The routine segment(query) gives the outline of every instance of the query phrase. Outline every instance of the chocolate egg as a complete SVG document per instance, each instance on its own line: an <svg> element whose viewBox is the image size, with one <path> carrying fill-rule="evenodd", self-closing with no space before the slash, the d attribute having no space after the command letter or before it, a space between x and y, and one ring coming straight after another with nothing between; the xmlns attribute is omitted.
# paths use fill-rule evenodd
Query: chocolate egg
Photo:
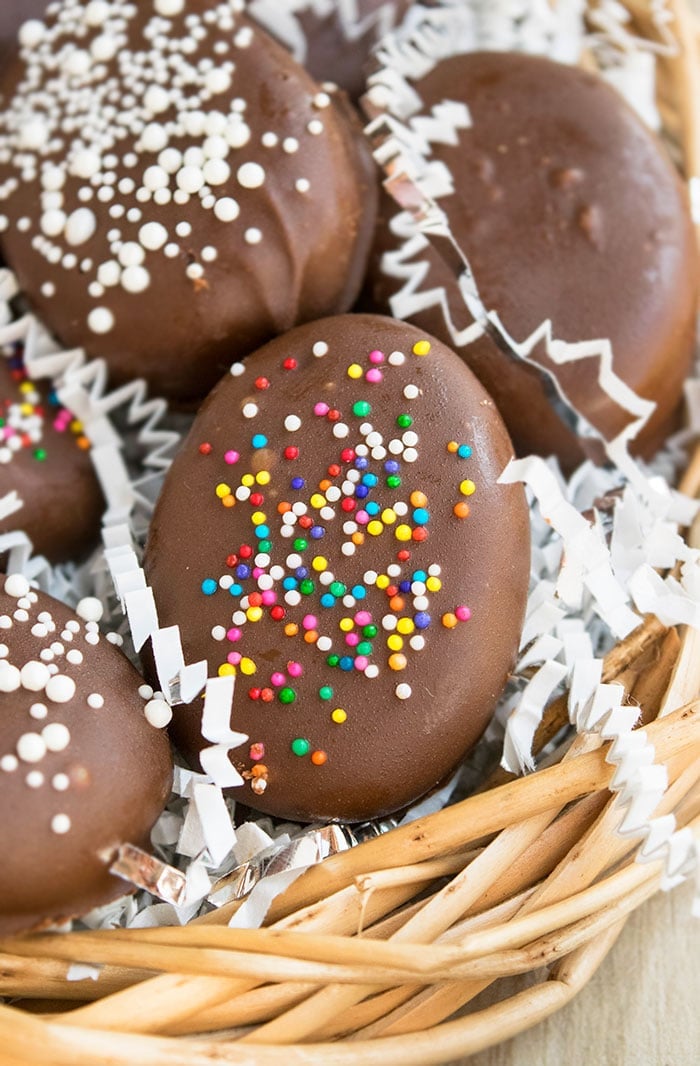
<svg viewBox="0 0 700 1066"><path fill-rule="evenodd" d="M4 579L0 598L0 804L3 814L3 860L0 866L0 934L65 920L128 892L128 883L108 872L117 848L127 842L147 849L150 830L166 803L173 769L166 735L147 721L139 688L143 681L128 660L98 632L97 623L76 617L66 606L44 594L33 591L19 574Z"/></svg>
<svg viewBox="0 0 700 1066"><path fill-rule="evenodd" d="M179 624L186 661L208 661L209 675L236 675L230 728L250 738L228 756L247 782L238 794L242 802L283 818L361 820L395 811L431 790L457 765L485 728L514 661L524 612L529 572L529 521L522 487L497 483L513 448L492 400L452 350L411 326L376 316L337 316L297 328L235 366L205 403L168 474L152 522L144 565L163 627ZM202 700L175 708L172 733L176 746L195 766L202 747Z"/></svg>

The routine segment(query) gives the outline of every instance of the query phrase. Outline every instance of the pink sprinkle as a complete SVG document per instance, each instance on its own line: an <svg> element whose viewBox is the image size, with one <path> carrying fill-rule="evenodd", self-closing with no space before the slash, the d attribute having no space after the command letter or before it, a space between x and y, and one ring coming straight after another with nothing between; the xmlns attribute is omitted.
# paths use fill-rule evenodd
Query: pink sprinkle
<svg viewBox="0 0 700 1066"><path fill-rule="evenodd" d="M302 622L303 628L306 630L312 630L316 628L317 624L317 617L311 614L304 615Z"/></svg>
<svg viewBox="0 0 700 1066"><path fill-rule="evenodd" d="M384 353L379 350L373 350L369 356L369 361L375 365L380 364L384 361Z"/></svg>
<svg viewBox="0 0 700 1066"><path fill-rule="evenodd" d="M13 428L9 426L5 426L3 429L3 438L8 439L15 435L15 432Z"/></svg>
<svg viewBox="0 0 700 1066"><path fill-rule="evenodd" d="M232 652L227 655L227 661L232 665L237 666L240 662L242 657L240 653L236 652Z"/></svg>
<svg viewBox="0 0 700 1066"><path fill-rule="evenodd" d="M356 513L355 518L358 524L362 525L366 525L369 521L369 515L365 510L361 510Z"/></svg>
<svg viewBox="0 0 700 1066"><path fill-rule="evenodd" d="M303 672L303 668L301 664L297 662L288 662L288 671L290 675L295 678L301 676Z"/></svg>
<svg viewBox="0 0 700 1066"><path fill-rule="evenodd" d="M365 376L366 380L370 383L379 383L383 380L383 376L381 371L377 368L372 368L366 372Z"/></svg>
<svg viewBox="0 0 700 1066"><path fill-rule="evenodd" d="M364 626L370 624L372 619L371 613L367 611L359 611L355 614L354 619L355 623L359 626Z"/></svg>
<svg viewBox="0 0 700 1066"><path fill-rule="evenodd" d="M256 742L250 746L249 754L252 761L258 761L264 757L265 753L265 745L261 742Z"/></svg>
<svg viewBox="0 0 700 1066"><path fill-rule="evenodd" d="M369 663L369 659L365 656L356 656L354 660L354 668L360 671L365 671Z"/></svg>
<svg viewBox="0 0 700 1066"><path fill-rule="evenodd" d="M264 568L260 567L254 567L253 572L252 570L253 578L256 580L264 574L265 572Z"/></svg>
<svg viewBox="0 0 700 1066"><path fill-rule="evenodd" d="M357 646L359 642L359 634L352 632L345 635L345 641L348 646L353 647Z"/></svg>
<svg viewBox="0 0 700 1066"><path fill-rule="evenodd" d="M242 635L240 628L232 627L227 632L227 637L229 641L234 642L238 641Z"/></svg>
<svg viewBox="0 0 700 1066"><path fill-rule="evenodd" d="M239 453L234 450L228 450L224 455L224 459L227 464L232 465L238 462L240 457Z"/></svg>
<svg viewBox="0 0 700 1066"><path fill-rule="evenodd" d="M471 619L471 610L466 606L460 606L455 609L455 616L461 621L467 621Z"/></svg>
<svg viewBox="0 0 700 1066"><path fill-rule="evenodd" d="M274 591L270 589L271 590L264 590L262 593L262 601L263 605L267 606L271 606L275 603L277 599L277 595Z"/></svg>
<svg viewBox="0 0 700 1066"><path fill-rule="evenodd" d="M284 674L276 670L271 676L271 684L275 687L280 687L285 684L286 678Z"/></svg>
<svg viewBox="0 0 700 1066"><path fill-rule="evenodd" d="M318 402L314 407L314 414L322 417L326 415L330 409L328 405L323 402Z"/></svg>
<svg viewBox="0 0 700 1066"><path fill-rule="evenodd" d="M58 417L54 420L53 425L54 429L58 432L65 432L66 428L66 423Z"/></svg>

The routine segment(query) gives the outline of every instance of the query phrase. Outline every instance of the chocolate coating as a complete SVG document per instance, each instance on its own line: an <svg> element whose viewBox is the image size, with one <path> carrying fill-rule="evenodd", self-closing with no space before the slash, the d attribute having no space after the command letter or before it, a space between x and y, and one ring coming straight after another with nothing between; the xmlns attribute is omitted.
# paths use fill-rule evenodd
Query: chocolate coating
<svg viewBox="0 0 700 1066"><path fill-rule="evenodd" d="M2 0L0 7L0 71L10 58L14 49L18 30L22 23L31 18L42 17L50 0Z"/></svg>
<svg viewBox="0 0 700 1066"><path fill-rule="evenodd" d="M153 518L144 564L163 627L179 624L187 663L207 659L210 676L238 670L230 726L250 738L228 756L251 784L238 794L243 802L275 815L300 820L363 820L397 810L429 791L449 773L484 730L515 657L525 604L529 565L529 518L522 488L495 483L512 454L510 439L489 396L451 350L411 326L377 316L339 316L300 327L264 347L223 380L204 405L168 475ZM202 703L175 708L171 736L192 764L206 743L200 735ZM421 340L430 353L413 352Z"/></svg>
<svg viewBox="0 0 700 1066"><path fill-rule="evenodd" d="M41 30L35 27L2 83L6 109L0 116L0 208L3 220L2 251L35 310L63 344L106 358L114 383L145 376L154 390L187 405L205 395L232 361L296 323L350 308L361 286L374 225L377 175L348 102L323 92L287 53L254 23L207 0L189 0L178 16L160 17L173 6L165 0L127 6L114 0L98 9L62 5Z"/></svg>
<svg viewBox="0 0 700 1066"><path fill-rule="evenodd" d="M0 355L0 497L15 490L22 501L22 508L0 522L0 535L15 530L23 530L32 541L35 554L42 554L52 563L75 561L86 555L98 542L104 506L104 500L89 454L89 443L68 411L62 406L46 383L28 380L21 353L7 358ZM21 446L14 451L14 445L21 442Z"/></svg>
<svg viewBox="0 0 700 1066"><path fill-rule="evenodd" d="M472 127L458 130L455 144L433 143L431 158L448 166L456 191L440 200L456 238L470 260L484 305L497 312L513 338L522 342L546 319L551 319L555 337L570 342L608 337L613 344L615 372L638 393L658 406L635 446L645 454L653 451L667 435L676 414L693 349L698 286L697 251L685 193L662 145L613 89L588 72L521 54L478 53L446 59L415 85L427 112L446 98L468 104ZM495 398L519 452L557 453L568 469L583 458L579 442L552 411L536 373L504 356L489 339L482 338L457 350ZM442 310L428 298L426 307L411 314L411 300L398 295L403 285L386 256L380 266L379 253L399 250L403 241L388 228L397 211L386 200L371 283L372 305L407 318L450 342L451 333ZM617 434L629 420L596 389L597 360L559 370L559 377L572 400L609 438ZM471 321L452 276L431 247L406 257L404 266L429 265L417 286L418 296L443 287L455 328L464 329Z"/></svg>
<svg viewBox="0 0 700 1066"><path fill-rule="evenodd" d="M335 83L356 100L365 89L365 68L370 52L382 37L400 22L411 5L413 0L356 0L339 4L332 0L251 0L248 6L249 14L291 51L294 56L317 81Z"/></svg>
<svg viewBox="0 0 700 1066"><path fill-rule="evenodd" d="M0 594L2 641L8 651L0 663L0 804L3 814L3 860L0 866L0 933L5 934L78 915L128 892L129 884L108 872L114 849L126 841L148 849L150 830L165 805L171 784L172 764L166 735L147 723L138 689L142 679L124 656L102 637L94 644L85 622L79 622L66 606L41 593L30 593L28 598L9 595L4 577ZM49 676L47 667L58 666L57 674ZM53 658L41 654L53 647Z"/></svg>

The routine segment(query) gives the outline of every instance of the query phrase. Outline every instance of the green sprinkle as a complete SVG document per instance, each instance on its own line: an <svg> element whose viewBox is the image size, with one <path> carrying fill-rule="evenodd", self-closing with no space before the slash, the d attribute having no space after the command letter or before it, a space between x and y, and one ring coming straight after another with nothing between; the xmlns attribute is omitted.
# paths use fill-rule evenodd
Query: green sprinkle
<svg viewBox="0 0 700 1066"><path fill-rule="evenodd" d="M411 426L413 422L413 420L411 416L407 414L402 414L397 417L396 421L398 426L402 428L407 428Z"/></svg>
<svg viewBox="0 0 700 1066"><path fill-rule="evenodd" d="M332 667L337 667L340 660L340 657L336 654L330 654L326 660L327 664Z"/></svg>
<svg viewBox="0 0 700 1066"><path fill-rule="evenodd" d="M258 548L260 552L267 553L271 550L272 546L272 542L268 540L262 540L258 542Z"/></svg>
<svg viewBox="0 0 700 1066"><path fill-rule="evenodd" d="M362 628L362 635L365 637L370 639L376 637L378 631L377 626L372 624L368 624Z"/></svg>
<svg viewBox="0 0 700 1066"><path fill-rule="evenodd" d="M365 401L356 401L353 406L353 413L359 417L365 417L371 413L371 406L369 402Z"/></svg>
<svg viewBox="0 0 700 1066"><path fill-rule="evenodd" d="M34 451L34 457L39 461L45 461L47 457L47 453L45 449L39 448Z"/></svg>
<svg viewBox="0 0 700 1066"><path fill-rule="evenodd" d="M282 704L290 704L294 702L296 698L296 692L291 688L286 686L279 690L278 698Z"/></svg>
<svg viewBox="0 0 700 1066"><path fill-rule="evenodd" d="M365 656L369 656L372 651L372 646L371 642L367 641L362 641L357 645L356 650L358 655Z"/></svg>
<svg viewBox="0 0 700 1066"><path fill-rule="evenodd" d="M391 488L398 488L401 484L401 480L400 476L396 475L391 475L387 477L386 482L387 486Z"/></svg>
<svg viewBox="0 0 700 1066"><path fill-rule="evenodd" d="M319 697L323 700L330 700L333 695L333 690L331 686L323 685L319 690Z"/></svg>
<svg viewBox="0 0 700 1066"><path fill-rule="evenodd" d="M337 598L344 596L347 590L347 586L341 582L337 581L333 581L329 588L330 593Z"/></svg>
<svg viewBox="0 0 700 1066"><path fill-rule="evenodd" d="M313 593L315 586L313 581L309 579L305 579L301 581L299 588L300 588L300 592L304 595L309 595Z"/></svg>
<svg viewBox="0 0 700 1066"><path fill-rule="evenodd" d="M299 552L303 551L307 548L308 544L307 540L302 538L296 538L293 542L293 546L295 550Z"/></svg>
<svg viewBox="0 0 700 1066"><path fill-rule="evenodd" d="M291 744L291 749L294 754L300 757L307 756L311 746L308 740L304 738L295 738Z"/></svg>

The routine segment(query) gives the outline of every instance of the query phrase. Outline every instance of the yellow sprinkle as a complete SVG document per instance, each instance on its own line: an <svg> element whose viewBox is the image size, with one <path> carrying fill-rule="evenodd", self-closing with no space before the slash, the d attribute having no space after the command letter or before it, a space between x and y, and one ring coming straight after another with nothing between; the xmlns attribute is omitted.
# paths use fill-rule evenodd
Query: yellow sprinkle
<svg viewBox="0 0 700 1066"><path fill-rule="evenodd" d="M388 662L389 668L395 671L400 671L406 668L407 664L406 658L403 654L395 653L389 656Z"/></svg>
<svg viewBox="0 0 700 1066"><path fill-rule="evenodd" d="M79 433L83 431L83 425L81 421L75 419L70 422L70 428L73 433Z"/></svg>
<svg viewBox="0 0 700 1066"><path fill-rule="evenodd" d="M377 587L382 590L387 588L389 586L390 582L388 575L383 574L378 576L375 583Z"/></svg>
<svg viewBox="0 0 700 1066"><path fill-rule="evenodd" d="M456 453L459 447L458 442L454 441L450 441L447 445L447 451L450 453Z"/></svg>
<svg viewBox="0 0 700 1066"><path fill-rule="evenodd" d="M471 496L475 492L476 488L475 484L471 479L466 479L460 483L460 492L465 496Z"/></svg>
<svg viewBox="0 0 700 1066"><path fill-rule="evenodd" d="M219 483L216 487L215 491L217 496L222 499L227 496L231 495L231 489L229 485L225 483Z"/></svg>
<svg viewBox="0 0 700 1066"><path fill-rule="evenodd" d="M347 376L354 380L361 378L363 373L362 368L359 364L353 363L348 367L347 372Z"/></svg>
<svg viewBox="0 0 700 1066"><path fill-rule="evenodd" d="M396 520L397 516L395 511L391 508L385 508L381 514L381 520L385 525L389 525L393 524Z"/></svg>
<svg viewBox="0 0 700 1066"><path fill-rule="evenodd" d="M441 579L432 576L427 578L426 584L426 588L431 592L436 592L440 590L442 586Z"/></svg>
<svg viewBox="0 0 700 1066"><path fill-rule="evenodd" d="M347 714L345 710L341 708L337 708L332 711L331 715L331 719L337 724L341 724L345 722L347 718Z"/></svg>
<svg viewBox="0 0 700 1066"><path fill-rule="evenodd" d="M413 345L413 353L418 356L424 356L430 353L431 347L430 342L426 340L422 340Z"/></svg>
<svg viewBox="0 0 700 1066"><path fill-rule="evenodd" d="M382 533L384 529L384 524L380 521L375 519L369 522L366 528L368 533L372 536L378 536Z"/></svg>
<svg viewBox="0 0 700 1066"><path fill-rule="evenodd" d="M312 562L312 566L315 571L320 572L325 571L328 567L328 561L324 556L320 556L320 555L313 558Z"/></svg>
<svg viewBox="0 0 700 1066"><path fill-rule="evenodd" d="M246 615L247 619L251 622L257 622L262 618L263 612L261 606L250 606L246 611Z"/></svg>
<svg viewBox="0 0 700 1066"><path fill-rule="evenodd" d="M34 387L31 382L25 381L20 386L20 391L25 394L33 391Z"/></svg>
<svg viewBox="0 0 700 1066"><path fill-rule="evenodd" d="M406 524L399 524L395 530L395 536L398 541L410 541L412 534L411 527Z"/></svg>
<svg viewBox="0 0 700 1066"><path fill-rule="evenodd" d="M251 515L251 521L253 525L257 526L265 523L266 519L266 516L263 512L257 511Z"/></svg>
<svg viewBox="0 0 700 1066"><path fill-rule="evenodd" d="M287 623L284 628L285 635L289 637L297 636L298 632L298 625L295 623Z"/></svg>
<svg viewBox="0 0 700 1066"><path fill-rule="evenodd" d="M232 664L228 663L224 663L219 666L218 671L218 676L235 676L236 672L236 668Z"/></svg>
<svg viewBox="0 0 700 1066"><path fill-rule="evenodd" d="M413 632L415 628L415 624L411 618L400 618L397 623L397 631L402 634L407 635Z"/></svg>
<svg viewBox="0 0 700 1066"><path fill-rule="evenodd" d="M242 476L241 481L242 485L249 488L255 484L255 477L251 474L246 474Z"/></svg>
<svg viewBox="0 0 700 1066"><path fill-rule="evenodd" d="M20 405L20 410L22 415L27 416L32 415L34 408L31 403L24 403Z"/></svg>
<svg viewBox="0 0 700 1066"><path fill-rule="evenodd" d="M255 674L256 670L256 666L254 661L247 657L242 657L240 664L240 669L243 674L249 676Z"/></svg>
<svg viewBox="0 0 700 1066"><path fill-rule="evenodd" d="M339 628L344 632L348 632L352 631L354 627L354 623L353 619L349 617L344 617L339 622Z"/></svg>
<svg viewBox="0 0 700 1066"><path fill-rule="evenodd" d="M310 505L316 509L320 509L326 505L326 498L320 493L314 493L310 498Z"/></svg>
<svg viewBox="0 0 700 1066"><path fill-rule="evenodd" d="M400 636L393 634L388 637L386 642L387 646L390 650L395 652L400 651L403 647L403 640Z"/></svg>
<svg viewBox="0 0 700 1066"><path fill-rule="evenodd" d="M271 475L269 471L265 470L260 470L256 475L255 479L257 484L265 486L270 483Z"/></svg>

